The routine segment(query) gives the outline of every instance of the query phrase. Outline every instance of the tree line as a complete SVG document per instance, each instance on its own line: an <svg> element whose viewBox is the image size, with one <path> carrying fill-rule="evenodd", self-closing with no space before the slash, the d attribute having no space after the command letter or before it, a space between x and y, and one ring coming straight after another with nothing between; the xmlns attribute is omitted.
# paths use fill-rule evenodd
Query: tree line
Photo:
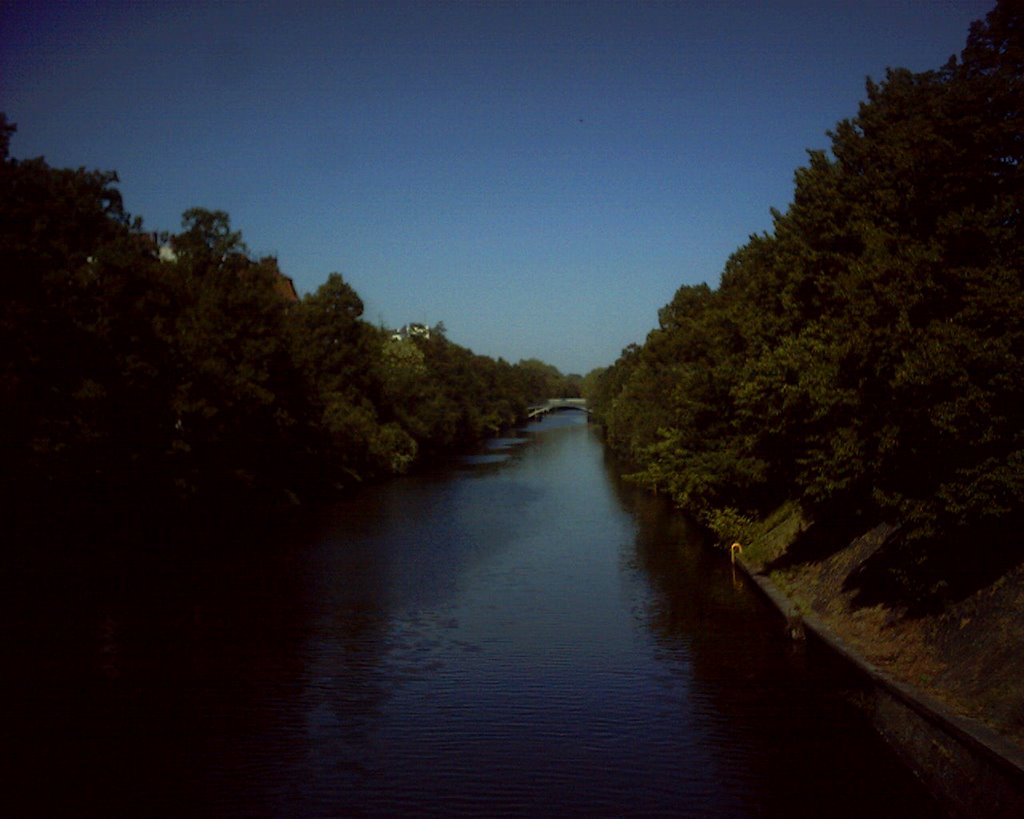
<svg viewBox="0 0 1024 819"><path fill-rule="evenodd" d="M857 114L829 131L830 151L810 151L808 164L796 171L794 199L785 212L772 211L773 229L752 237L729 258L717 287L681 286L642 345L633 345L610 367L587 378L589 397L611 446L635 464L634 480L669 496L726 539L739 538L751 522L786 500L797 500L811 518L842 517L897 522L910 552L952 532L980 552L981 547L1020 552L1019 524L1024 518L1024 97L1024 13L1019 2L1003 2L971 28L964 51L939 69L919 73L890 68L882 82L869 82Z"/></svg>
<svg viewBox="0 0 1024 819"><path fill-rule="evenodd" d="M8 152L15 127L0 113L0 254L4 259L5 292L0 309L0 423L5 501L13 507L29 501L57 508L109 503L184 504L279 503L402 473L442 451L471 443L523 418L528 404L572 388L573 380L535 358L515 364L479 355L449 340L440 326L425 335L404 337L362 320L363 301L341 275L333 272L316 291L299 298L273 257L254 258L224 212L195 208L184 213L181 232L165 237L149 233L124 209L115 173L53 168L42 159L16 160Z"/></svg>

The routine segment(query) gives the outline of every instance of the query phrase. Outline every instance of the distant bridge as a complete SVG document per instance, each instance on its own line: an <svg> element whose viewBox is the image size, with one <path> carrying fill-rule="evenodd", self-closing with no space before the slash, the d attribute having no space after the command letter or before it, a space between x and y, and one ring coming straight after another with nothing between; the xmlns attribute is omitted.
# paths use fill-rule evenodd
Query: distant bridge
<svg viewBox="0 0 1024 819"><path fill-rule="evenodd" d="M549 413L571 410L580 411L585 413L589 416L591 411L588 407L586 398L552 398L543 403L528 407L527 412L527 417L532 420L541 418Z"/></svg>

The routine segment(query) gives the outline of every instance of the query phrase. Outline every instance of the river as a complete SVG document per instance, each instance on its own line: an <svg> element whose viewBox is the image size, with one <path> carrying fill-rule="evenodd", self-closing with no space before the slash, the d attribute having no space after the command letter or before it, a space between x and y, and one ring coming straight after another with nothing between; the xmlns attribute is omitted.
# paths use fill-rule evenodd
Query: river
<svg viewBox="0 0 1024 819"><path fill-rule="evenodd" d="M618 482L595 431L576 413L553 416L443 468L368 488L352 498L261 532L186 544L133 544L112 559L86 539L76 560L8 569L2 623L5 785L0 795L0 815L357 816L555 815L800 816L936 815L936 808L855 707L858 683L824 654L787 642L781 622L749 585L666 504Z"/></svg>

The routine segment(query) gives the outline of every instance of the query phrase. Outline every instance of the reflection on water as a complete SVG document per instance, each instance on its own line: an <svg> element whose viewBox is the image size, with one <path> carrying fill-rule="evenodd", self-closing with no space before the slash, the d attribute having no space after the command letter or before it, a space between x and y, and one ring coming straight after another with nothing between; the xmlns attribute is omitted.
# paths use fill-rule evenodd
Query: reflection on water
<svg viewBox="0 0 1024 819"><path fill-rule="evenodd" d="M479 460L369 488L357 497L259 536L229 537L207 548L161 549L150 559L144 543L99 567L88 554L66 565L24 568L2 606L3 696L9 712L4 767L10 787L0 814L373 815L545 814L802 815L930 815L934 808L848 703L853 682L824 658L800 653L785 640L780 623L744 583L735 583L726 558L703 547L696 532L662 502L619 484L593 430L579 416L554 416L514 438L489 444Z"/></svg>
<svg viewBox="0 0 1024 819"><path fill-rule="evenodd" d="M516 449L532 439L527 437L499 437L487 441L483 446L483 452L461 455L458 459L458 464L464 466L477 466L503 463L514 457Z"/></svg>
<svg viewBox="0 0 1024 819"><path fill-rule="evenodd" d="M507 449L519 446L532 440L527 437L498 437L485 442L484 447L489 450L500 449Z"/></svg>
<svg viewBox="0 0 1024 819"><path fill-rule="evenodd" d="M507 453L491 453L489 454L479 454L467 455L460 457L459 463L467 466L473 466L504 463L510 459L511 455Z"/></svg>

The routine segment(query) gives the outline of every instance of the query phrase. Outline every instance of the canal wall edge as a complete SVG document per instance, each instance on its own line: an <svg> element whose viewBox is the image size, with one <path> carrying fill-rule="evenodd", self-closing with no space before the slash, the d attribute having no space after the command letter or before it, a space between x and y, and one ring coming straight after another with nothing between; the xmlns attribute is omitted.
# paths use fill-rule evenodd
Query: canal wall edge
<svg viewBox="0 0 1024 819"><path fill-rule="evenodd" d="M865 703L876 729L931 791L941 799L955 816L1024 817L1024 753L983 723L956 713L934 698L891 676L867 661L812 613L803 612L765 575L754 571L740 555L735 562L785 618L787 631L794 640L811 637L848 662L870 683L870 701Z"/></svg>

